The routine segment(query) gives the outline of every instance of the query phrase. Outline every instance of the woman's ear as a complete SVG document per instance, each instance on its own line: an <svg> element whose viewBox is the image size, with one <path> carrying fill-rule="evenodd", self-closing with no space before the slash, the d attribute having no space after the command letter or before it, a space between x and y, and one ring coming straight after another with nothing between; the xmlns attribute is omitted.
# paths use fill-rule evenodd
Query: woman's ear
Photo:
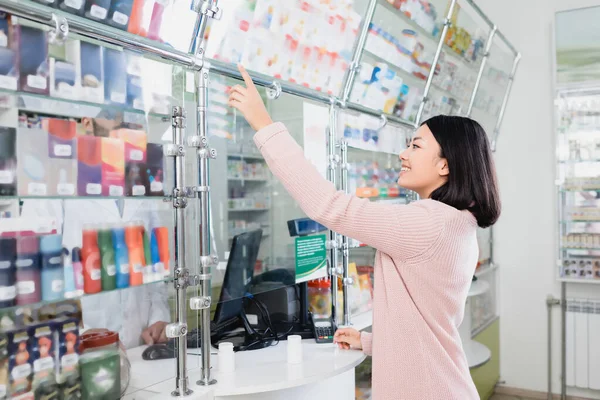
<svg viewBox="0 0 600 400"><path fill-rule="evenodd" d="M440 176L448 176L449 174L449 169L447 159L443 158L441 158L438 163L438 172Z"/></svg>

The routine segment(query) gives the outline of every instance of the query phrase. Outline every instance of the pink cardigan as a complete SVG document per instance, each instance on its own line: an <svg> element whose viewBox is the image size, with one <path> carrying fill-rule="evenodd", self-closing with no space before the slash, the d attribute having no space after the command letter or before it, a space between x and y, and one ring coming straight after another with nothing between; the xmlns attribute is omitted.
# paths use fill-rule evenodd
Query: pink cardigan
<svg viewBox="0 0 600 400"><path fill-rule="evenodd" d="M376 249L373 313L373 335L362 333L363 352L373 356L373 400L471 400L479 397L471 377L457 328L463 319L466 298L477 261L476 220L469 211L462 211L430 199L404 205L376 203L336 191L333 185L323 178L303 154L303 149L296 143L282 123L275 123L258 132L254 139L273 173L309 217L339 233L356 239Z"/></svg>

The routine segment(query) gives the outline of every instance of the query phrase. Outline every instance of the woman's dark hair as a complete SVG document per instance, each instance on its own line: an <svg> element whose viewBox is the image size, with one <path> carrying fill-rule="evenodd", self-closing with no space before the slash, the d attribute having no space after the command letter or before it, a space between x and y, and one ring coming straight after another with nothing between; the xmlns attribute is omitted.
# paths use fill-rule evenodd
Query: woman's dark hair
<svg viewBox="0 0 600 400"><path fill-rule="evenodd" d="M475 217L479 226L485 228L494 224L500 216L501 206L494 163L488 138L485 131L476 121L466 117L440 115L431 118L422 124L429 128L441 148L440 156L446 159L448 163L449 173L447 182L431 194L431 199L439 201L460 210L469 210Z"/></svg>

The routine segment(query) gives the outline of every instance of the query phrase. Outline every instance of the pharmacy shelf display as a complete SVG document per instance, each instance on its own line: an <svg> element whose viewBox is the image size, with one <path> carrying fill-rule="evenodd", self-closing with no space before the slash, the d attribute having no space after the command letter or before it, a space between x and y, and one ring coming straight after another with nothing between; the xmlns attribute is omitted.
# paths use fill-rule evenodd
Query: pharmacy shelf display
<svg viewBox="0 0 600 400"><path fill-rule="evenodd" d="M490 136L494 131L517 54L490 22L473 4L467 1L450 2L442 1L423 2L379 0L370 24L360 64L349 100L400 118L405 121L417 123L437 114L472 115L481 121ZM444 20L449 17L449 26L444 30ZM441 45L441 53L436 51Z"/></svg>
<svg viewBox="0 0 600 400"><path fill-rule="evenodd" d="M214 1L124 0L0 0L0 281L0 304L3 316L9 359L21 348L33 346L42 335L58 349L84 337L70 323L78 327L81 314L76 300L104 307L100 296L107 291L135 296L135 287L167 281L173 310L168 331L177 344L174 378L177 395L188 394L185 331L201 324L203 347L208 347L212 274L220 271L234 235L260 228L264 234L255 273L267 270L272 266L294 264L293 245L284 222L303 215L271 174L251 142L252 131L227 105L227 89L240 77L234 65L242 61L265 96L273 114L293 128L296 118L285 113L287 99L326 106L330 116L340 111L334 146L349 146L347 171L349 192L376 201L406 202L407 194L396 188L397 157L416 126L429 116L441 113L472 115L479 111L486 129L494 125L496 138L514 71L501 63L518 55L508 43L506 56L493 56L500 33L470 0L430 1L339 0L331 1L243 0L234 9ZM49 394L81 387L84 395L100 390L87 373L97 368L94 357L81 355L81 363L46 380L46 366L25 360L31 371L9 362L6 392L12 396L47 390ZM369 306L369 264L358 260L339 275L358 277L349 298L357 313ZM203 384L212 384L209 354L198 359ZM34 327L50 314L57 318L52 337ZM128 383L116 376L106 396L111 397ZM105 366L116 361L119 351L115 345ZM368 258L370 249L351 246Z"/></svg>
<svg viewBox="0 0 600 400"><path fill-rule="evenodd" d="M600 115L595 107L600 103L600 89L590 86L577 89L558 89L556 105L557 117L557 167L559 210L559 258L557 262L557 278L563 282L600 283L600 264L598 260L600 245L600 220L598 216L598 201L600 190L600 166L596 157L597 149L600 144L597 127L600 122Z"/></svg>

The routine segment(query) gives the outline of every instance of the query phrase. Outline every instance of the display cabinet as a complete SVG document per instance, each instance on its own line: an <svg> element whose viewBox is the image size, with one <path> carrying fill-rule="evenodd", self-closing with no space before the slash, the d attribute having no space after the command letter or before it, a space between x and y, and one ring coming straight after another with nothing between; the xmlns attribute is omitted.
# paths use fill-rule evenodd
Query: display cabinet
<svg viewBox="0 0 600 400"><path fill-rule="evenodd" d="M213 1L0 0L0 240L0 299L7 337L8 371L13 371L16 352L23 342L36 352L36 325L52 313L56 355L67 349L64 317L81 328L105 328L118 332L129 354L141 359L139 344L159 339L145 329L159 322L169 340L170 356L176 358L175 368L153 368L121 358L117 345L105 350L109 365L121 364L121 376L110 390L134 392L159 382L175 380L173 395L182 396L215 383L211 362L211 340L245 311L261 316L260 294L278 291L316 312L324 301L310 303L311 294L329 296L323 313L346 325L368 312L371 302L373 249L317 226L295 233L288 223L306 217L270 172L252 142L253 131L227 104L227 91L241 77L234 64L241 61L250 71L275 119L285 122L312 162L341 190L376 201L406 202L410 195L397 188L398 158L415 128L428 117L436 114L473 115L496 139L519 55L471 1L429 1L338 0L326 4L319 1L243 0L234 5ZM91 345L89 354L80 354L80 366L40 377L33 371L7 383L8 394L69 388L81 381L83 390L101 390L93 386L97 346ZM319 271L320 282L296 285L299 275L298 243L308 238L328 254L328 268ZM140 322L130 313L140 305L164 310L163 316L142 314ZM293 329L267 327L275 333L271 345ZM239 344L245 348L267 345L262 341ZM286 322L306 327L301 316ZM189 382L189 369L193 370L199 386ZM482 264L493 256L482 249ZM76 334L83 343L91 338ZM480 309L491 308L485 300Z"/></svg>
<svg viewBox="0 0 600 400"><path fill-rule="evenodd" d="M596 260L596 250L600 247L595 233L598 219L596 215L598 182L597 176L598 144L595 129L598 118L595 107L600 100L598 88L590 88L559 90L557 94L557 175L559 203L559 244L560 248L557 275L559 280L567 282L600 283L600 266Z"/></svg>

